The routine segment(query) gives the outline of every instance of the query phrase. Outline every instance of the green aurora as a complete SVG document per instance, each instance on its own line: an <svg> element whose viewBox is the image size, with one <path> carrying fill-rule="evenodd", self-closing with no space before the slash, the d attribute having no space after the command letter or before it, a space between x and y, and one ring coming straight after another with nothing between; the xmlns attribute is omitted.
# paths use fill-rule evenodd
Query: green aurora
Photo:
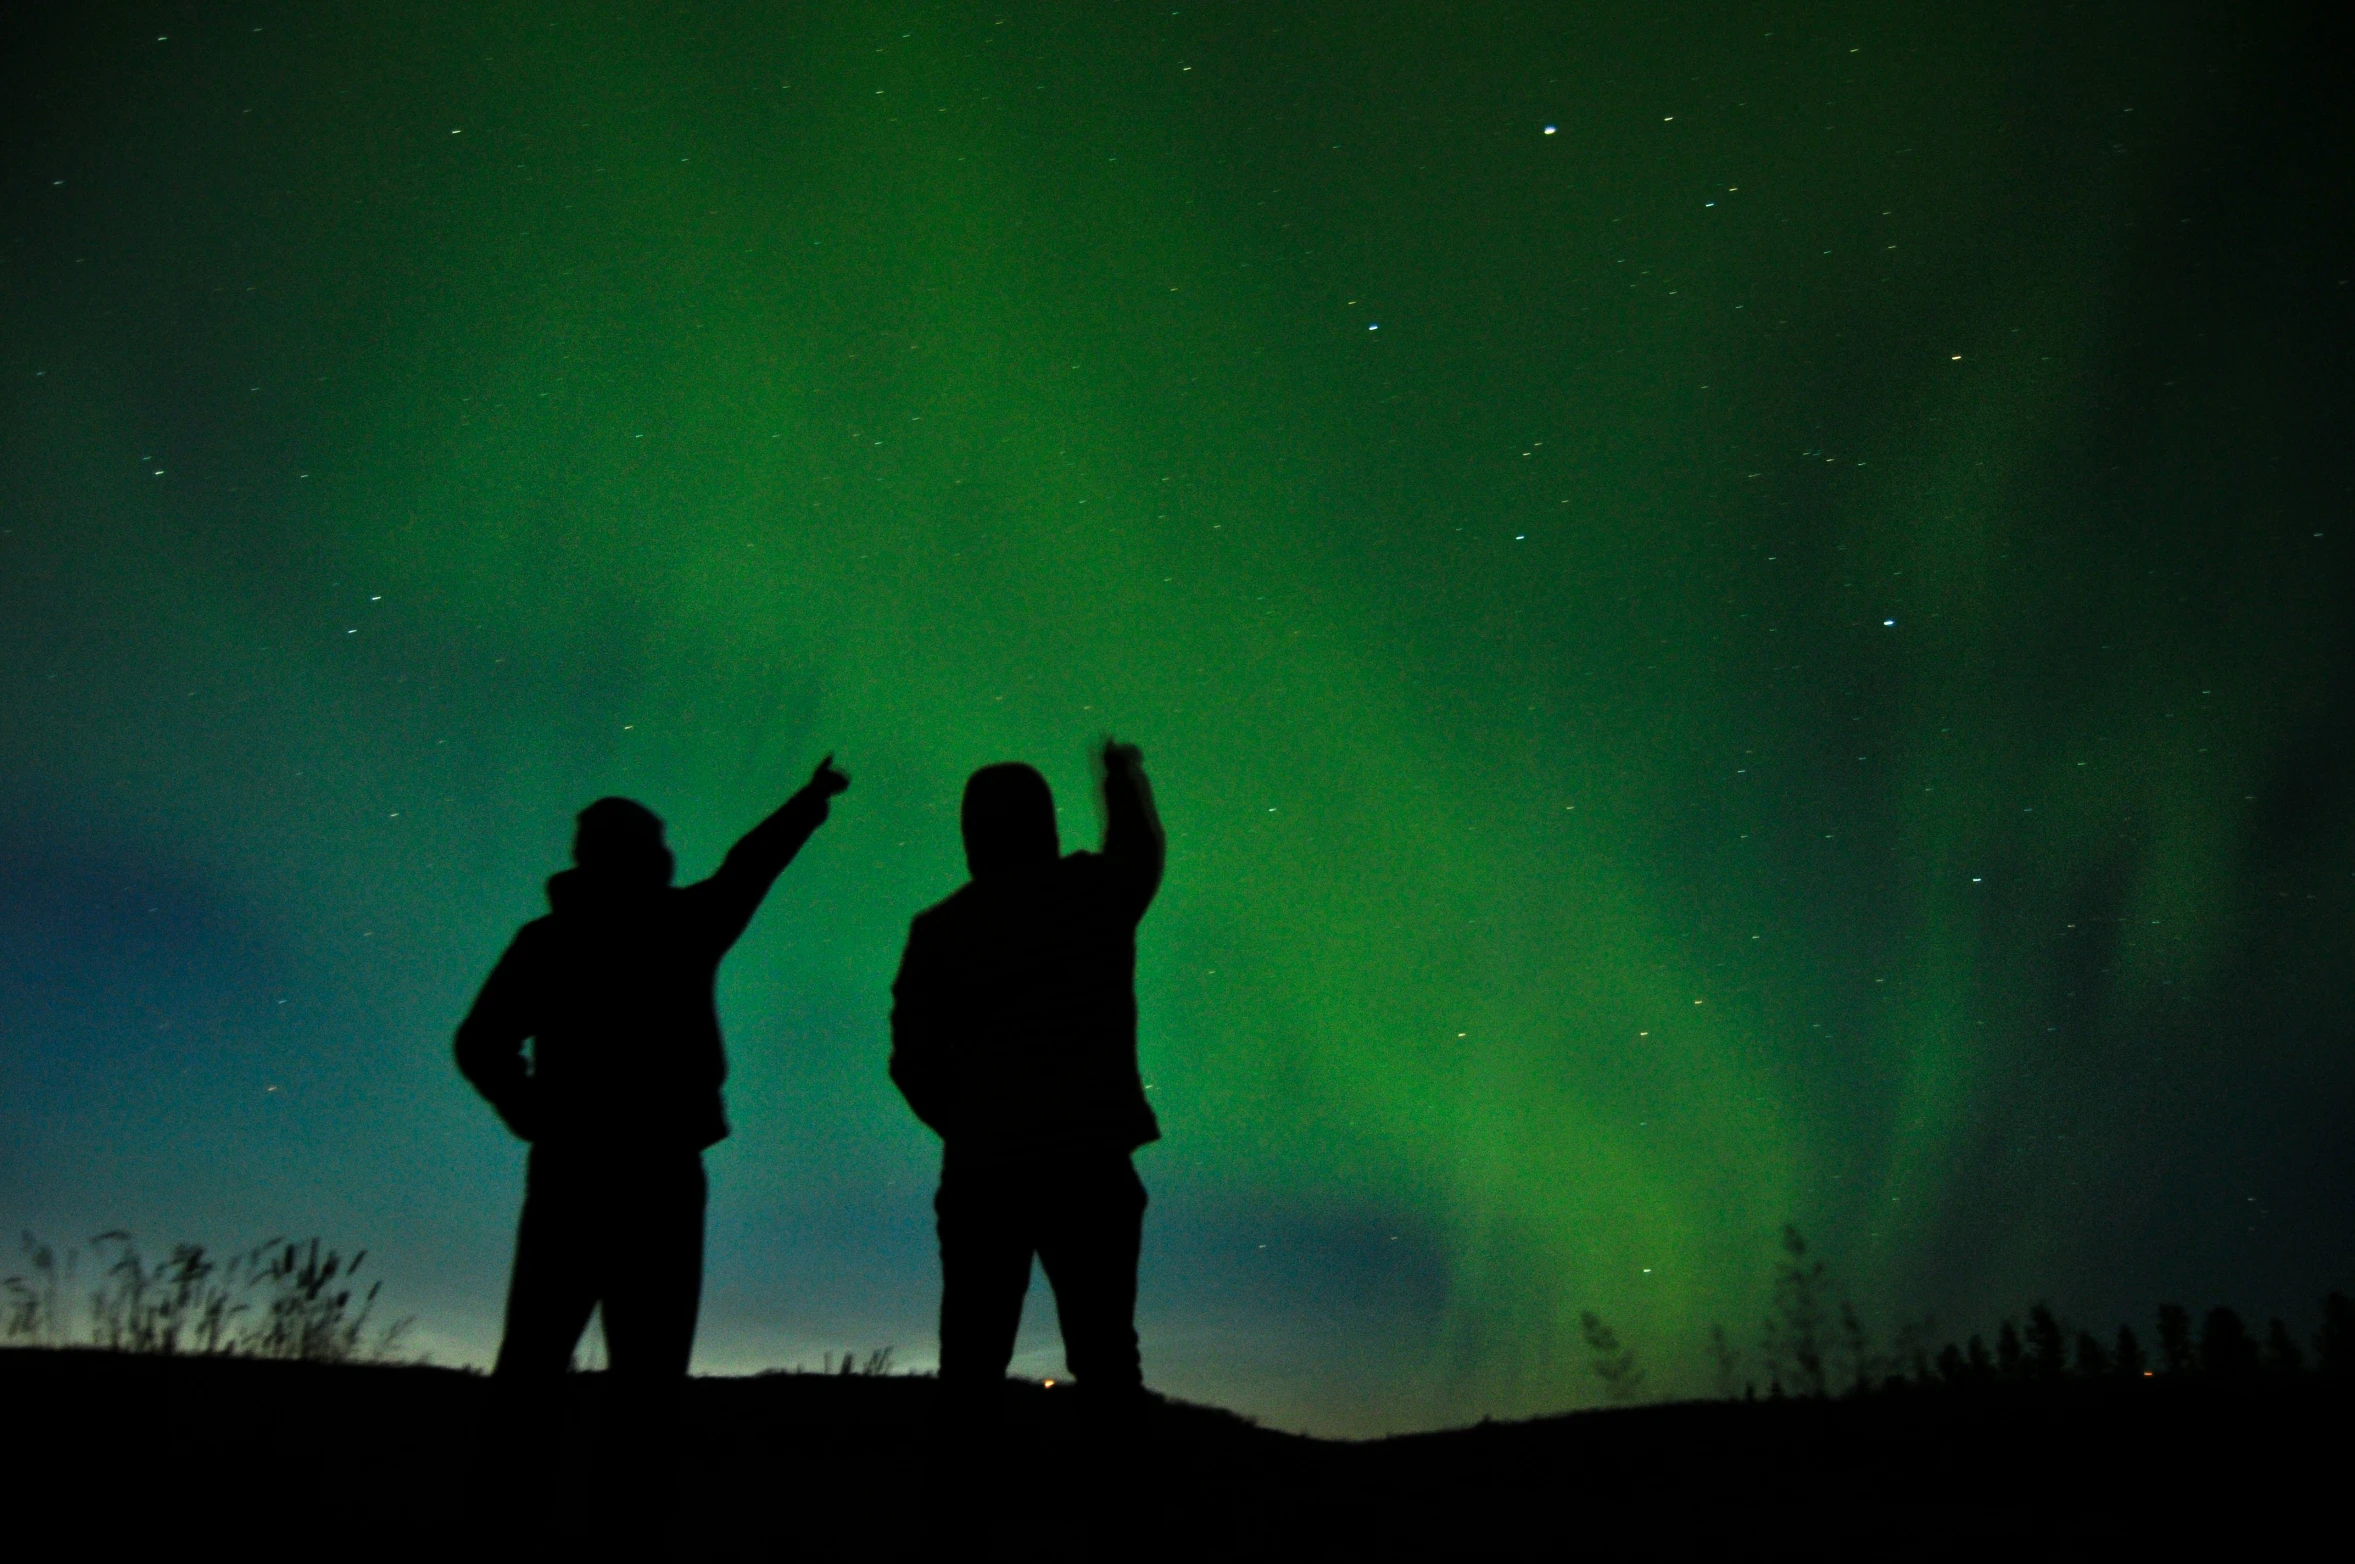
<svg viewBox="0 0 2355 1564"><path fill-rule="evenodd" d="M2185 7L874 5L618 4L335 13L271 4L74 8L12 29L0 448L0 634L8 683L0 1215L61 1238L111 1225L226 1242L294 1226L373 1246L445 1357L486 1354L521 1159L449 1066L448 1031L595 795L644 798L697 875L830 749L857 780L724 971L735 1137L718 1152L706 1364L733 1368L888 1340L928 1356L930 1144L884 1080L886 990L908 916L957 884L956 790L978 763L1027 757L1057 784L1068 843L1092 840L1083 744L1106 731L1143 744L1172 839L1168 885L1143 931L1144 1060L1168 1139L1148 1152L1147 1375L1317 1428L1382 1428L1594 1401L1576 1321L1593 1309L1638 1348L1661 1395L1706 1389L1710 1323L1754 1340L1781 1224L1800 1223L1871 1318L1975 1325L2040 1295L2101 1323L2179 1292L2290 1313L2347 1281L2355 697L2348 646L2346 217L2317 56L2263 17Z"/></svg>

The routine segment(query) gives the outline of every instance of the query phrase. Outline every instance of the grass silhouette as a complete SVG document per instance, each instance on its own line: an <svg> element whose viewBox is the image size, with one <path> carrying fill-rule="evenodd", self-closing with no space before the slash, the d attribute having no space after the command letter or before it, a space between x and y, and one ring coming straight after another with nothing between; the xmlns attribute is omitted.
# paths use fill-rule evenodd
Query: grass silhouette
<svg viewBox="0 0 2355 1564"><path fill-rule="evenodd" d="M294 1242L274 1238L220 1263L201 1245L180 1242L163 1261L149 1264L128 1232L117 1228L89 1241L102 1270L98 1286L84 1299L73 1293L82 1252L70 1249L63 1258L28 1232L21 1237L27 1271L0 1280L0 1340L15 1347L84 1344L106 1351L155 1356L235 1356L331 1364L392 1359L413 1322L405 1317L370 1332L382 1282L356 1290L367 1251L346 1257L317 1238Z"/></svg>

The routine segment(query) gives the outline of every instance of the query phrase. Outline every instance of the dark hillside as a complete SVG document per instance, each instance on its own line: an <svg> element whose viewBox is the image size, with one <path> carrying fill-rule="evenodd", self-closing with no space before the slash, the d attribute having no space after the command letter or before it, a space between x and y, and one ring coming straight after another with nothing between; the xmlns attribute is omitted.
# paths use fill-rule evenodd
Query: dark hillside
<svg viewBox="0 0 2355 1564"><path fill-rule="evenodd" d="M990 1519L1005 1557L1297 1558L1478 1556L2060 1558L2283 1553L2294 1536L2333 1534L2343 1522L2352 1396L2319 1378L1892 1393L1858 1400L1672 1404L1349 1444L1272 1433L1210 1408L1169 1406L1146 1436L1120 1517L1091 1514L1090 1492L1106 1448L1065 1393L1028 1388L1013 1396ZM456 1371L19 1350L0 1352L18 1517L69 1516L124 1544L280 1551L269 1537L314 1536L340 1557L467 1557L459 1496L480 1437L487 1381ZM679 1538L681 1557L871 1559L909 1553L925 1505L931 1382L922 1379L780 1375L692 1382L680 1444L690 1508ZM576 1549L597 1552L597 1375L575 1382L564 1483L553 1497Z"/></svg>

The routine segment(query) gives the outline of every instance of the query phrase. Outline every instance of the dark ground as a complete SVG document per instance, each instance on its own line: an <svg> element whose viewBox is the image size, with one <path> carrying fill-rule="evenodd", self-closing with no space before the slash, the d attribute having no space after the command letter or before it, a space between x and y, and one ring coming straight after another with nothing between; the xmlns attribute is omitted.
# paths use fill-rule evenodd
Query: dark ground
<svg viewBox="0 0 2355 1564"><path fill-rule="evenodd" d="M692 1382L677 1443L687 1498L673 1553L688 1558L1082 1557L1086 1558L1839 1557L1974 1559L2342 1556L2348 1528L2350 1390L2312 1377L2232 1383L2192 1380L1888 1395L1826 1402L1696 1403L1596 1412L1351 1444L1267 1432L1212 1408L1164 1406L1131 1461L1091 1427L1070 1393L1024 1388L1011 1394L986 1547L925 1547L931 1381L775 1375ZM460 1498L483 1438L488 1381L457 1371L15 1350L0 1353L17 1530L44 1513L134 1549L432 1559L480 1554ZM592 1453L603 1386L581 1375L568 1385L562 1472L552 1499L573 1535L533 1557L615 1552ZM1130 1474L1117 1505L1090 1504L1109 1472Z"/></svg>

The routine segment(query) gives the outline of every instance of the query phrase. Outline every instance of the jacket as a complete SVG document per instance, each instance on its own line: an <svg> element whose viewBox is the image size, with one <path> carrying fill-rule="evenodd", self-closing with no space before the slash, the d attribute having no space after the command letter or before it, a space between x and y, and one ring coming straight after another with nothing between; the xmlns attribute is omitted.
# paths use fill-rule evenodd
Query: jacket
<svg viewBox="0 0 2355 1564"><path fill-rule="evenodd" d="M714 875L687 887L621 883L576 867L548 880L549 914L524 925L496 965L455 1036L458 1067L516 1134L536 1144L654 1152L708 1147L730 1133L721 1099L726 1063L714 992L718 964L742 933L773 883L827 814L826 801L804 791L740 840Z"/></svg>
<svg viewBox="0 0 2355 1564"><path fill-rule="evenodd" d="M1137 1065L1136 930L1160 883L1164 846L1139 785L1115 778L1106 788L1107 826L1103 847L976 879L914 919L893 991L891 1076L919 1118L943 1137L951 1163L1003 1161L1076 1145L1110 1145L1124 1152L1160 1138Z"/></svg>

